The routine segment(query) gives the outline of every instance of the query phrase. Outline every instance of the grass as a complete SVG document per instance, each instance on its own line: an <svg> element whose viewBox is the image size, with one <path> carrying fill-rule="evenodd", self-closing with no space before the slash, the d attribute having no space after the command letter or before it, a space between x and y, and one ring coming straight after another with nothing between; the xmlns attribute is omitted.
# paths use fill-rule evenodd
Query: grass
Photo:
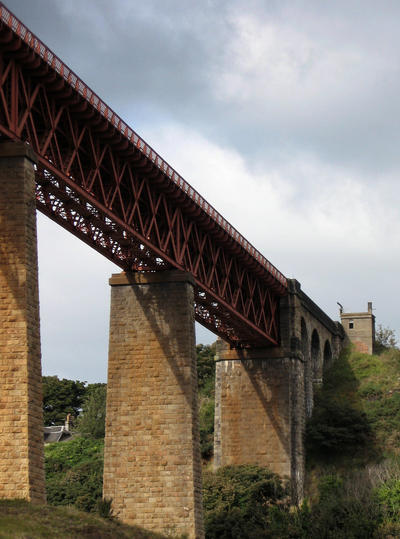
<svg viewBox="0 0 400 539"><path fill-rule="evenodd" d="M89 513L79 511L71 507L56 507L35 505L22 500L0 500L0 538L25 539L35 539L60 537L65 538L89 538L98 539L113 538L161 539L165 536L147 531L137 527L124 525L115 520L104 519Z"/></svg>
<svg viewBox="0 0 400 539"><path fill-rule="evenodd" d="M330 370L325 374L324 385L316 394L316 408L320 402L341 406L345 406L364 414L371 428L372 438L367 448L367 452L370 458L375 459L380 455L400 455L400 350L390 349L378 355L366 355L350 349L343 352Z"/></svg>
<svg viewBox="0 0 400 539"><path fill-rule="evenodd" d="M357 396L374 432L375 438L375 446L381 448L384 455L390 454L399 455L400 451L400 350L392 349L384 352L380 355L369 356L362 354L350 354L349 361L355 375L359 381Z"/></svg>
<svg viewBox="0 0 400 539"><path fill-rule="evenodd" d="M323 427L316 433L324 435L326 427L336 410L339 418L338 447L333 446L333 451L308 446L307 457L306 494L310 500L316 498L320 478L328 474L338 474L361 487L360 482L370 483L368 478L372 468L382 466L386 461L393 462L400 456L400 350L393 349L387 350L378 355L369 355L360 353L351 348L343 352L328 372L324 373L324 385L316 391L314 416L309 423L308 432L312 434L313 422L317 421L317 426ZM342 428L347 426L339 417L346 408L355 416L364 417L369 427L369 433L361 444L343 444L344 436L349 434ZM326 409L328 414L323 415L318 426L318 417ZM357 434L354 429L350 433ZM348 426L354 427L354 423ZM328 434L332 435L332 429Z"/></svg>

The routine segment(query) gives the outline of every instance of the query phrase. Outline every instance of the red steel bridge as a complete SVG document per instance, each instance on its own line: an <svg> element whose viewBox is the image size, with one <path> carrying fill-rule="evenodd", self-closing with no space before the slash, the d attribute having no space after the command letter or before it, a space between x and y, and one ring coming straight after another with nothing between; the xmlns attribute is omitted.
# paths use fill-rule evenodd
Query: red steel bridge
<svg viewBox="0 0 400 539"><path fill-rule="evenodd" d="M159 271L174 268L190 272L195 278L195 312L197 321L236 347L275 346L279 344L279 299L287 293L287 279L231 225L68 67L0 2L0 140L22 141L31 146L39 158L36 173L36 202L39 210L112 261L125 271Z"/></svg>

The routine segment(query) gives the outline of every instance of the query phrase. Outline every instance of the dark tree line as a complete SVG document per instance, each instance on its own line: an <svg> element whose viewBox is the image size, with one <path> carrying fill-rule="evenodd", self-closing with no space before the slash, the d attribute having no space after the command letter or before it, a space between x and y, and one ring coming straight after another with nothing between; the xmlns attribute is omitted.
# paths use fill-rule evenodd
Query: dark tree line
<svg viewBox="0 0 400 539"><path fill-rule="evenodd" d="M70 413L72 425L75 429L79 430L82 435L95 438L100 438L104 436L106 392L106 384L100 383L86 384L86 382L64 379L60 379L56 376L43 376L43 403L44 425L49 426L63 424Z"/></svg>

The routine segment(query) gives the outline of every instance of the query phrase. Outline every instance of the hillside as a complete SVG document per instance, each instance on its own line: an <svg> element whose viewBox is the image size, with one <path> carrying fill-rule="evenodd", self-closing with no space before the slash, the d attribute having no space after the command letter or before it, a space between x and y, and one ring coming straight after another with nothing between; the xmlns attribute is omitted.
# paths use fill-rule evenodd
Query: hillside
<svg viewBox="0 0 400 539"><path fill-rule="evenodd" d="M326 466L345 467L349 465L360 467L380 463L385 459L397 460L400 454L400 351L396 349L389 349L378 355L367 355L351 350L345 350L329 371L324 374L324 385L316 391L313 415L307 430L307 452L309 469L322 464Z"/></svg>
<svg viewBox="0 0 400 539"><path fill-rule="evenodd" d="M202 454L204 461L204 501L207 538L303 538L318 537L352 539L400 537L400 350L390 348L379 355L370 356L349 350L344 352L329 371L325 373L323 386L316 390L313 416L307 426L307 472L306 499L302 507L295 510L290 506L287 485L273 474L256 466L228 467L215 473L209 470L212 457L212 439L214 402L213 385L213 348L199 345L198 350L201 436ZM103 440L78 437L68 442L46 446L46 472L49 503L56 505L73 505L77 508L92 512L91 519L101 503L102 460ZM90 520L84 525L76 537L151 537L151 535L116 535L124 533L145 533L97 520L110 528L99 529L91 536ZM25 531L25 537L51 537L53 533L53 518L59 519L61 528L73 513L52 513L52 508L43 508L45 514L40 525L46 532ZM37 517L21 518L21 525L25 526ZM4 524L0 517L0 529L5 529ZM1 537L19 537L13 533Z"/></svg>
<svg viewBox="0 0 400 539"><path fill-rule="evenodd" d="M0 505L0 538L24 539L31 538L37 539L57 537L68 538L119 539L127 538L140 539L161 539L165 536L148 532L136 527L127 526L115 521L103 519L98 516L80 511L74 508L59 508L48 506L36 506L20 500L1 500Z"/></svg>

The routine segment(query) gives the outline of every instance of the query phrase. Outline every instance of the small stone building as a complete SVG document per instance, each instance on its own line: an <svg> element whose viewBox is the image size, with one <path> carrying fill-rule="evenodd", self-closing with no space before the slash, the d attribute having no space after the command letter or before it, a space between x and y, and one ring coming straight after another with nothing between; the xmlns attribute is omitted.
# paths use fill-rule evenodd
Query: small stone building
<svg viewBox="0 0 400 539"><path fill-rule="evenodd" d="M372 302L368 302L368 308L367 312L345 313L341 308L340 312L341 322L347 337L351 343L353 343L358 351L369 354L373 353L375 341L375 317L372 312Z"/></svg>

